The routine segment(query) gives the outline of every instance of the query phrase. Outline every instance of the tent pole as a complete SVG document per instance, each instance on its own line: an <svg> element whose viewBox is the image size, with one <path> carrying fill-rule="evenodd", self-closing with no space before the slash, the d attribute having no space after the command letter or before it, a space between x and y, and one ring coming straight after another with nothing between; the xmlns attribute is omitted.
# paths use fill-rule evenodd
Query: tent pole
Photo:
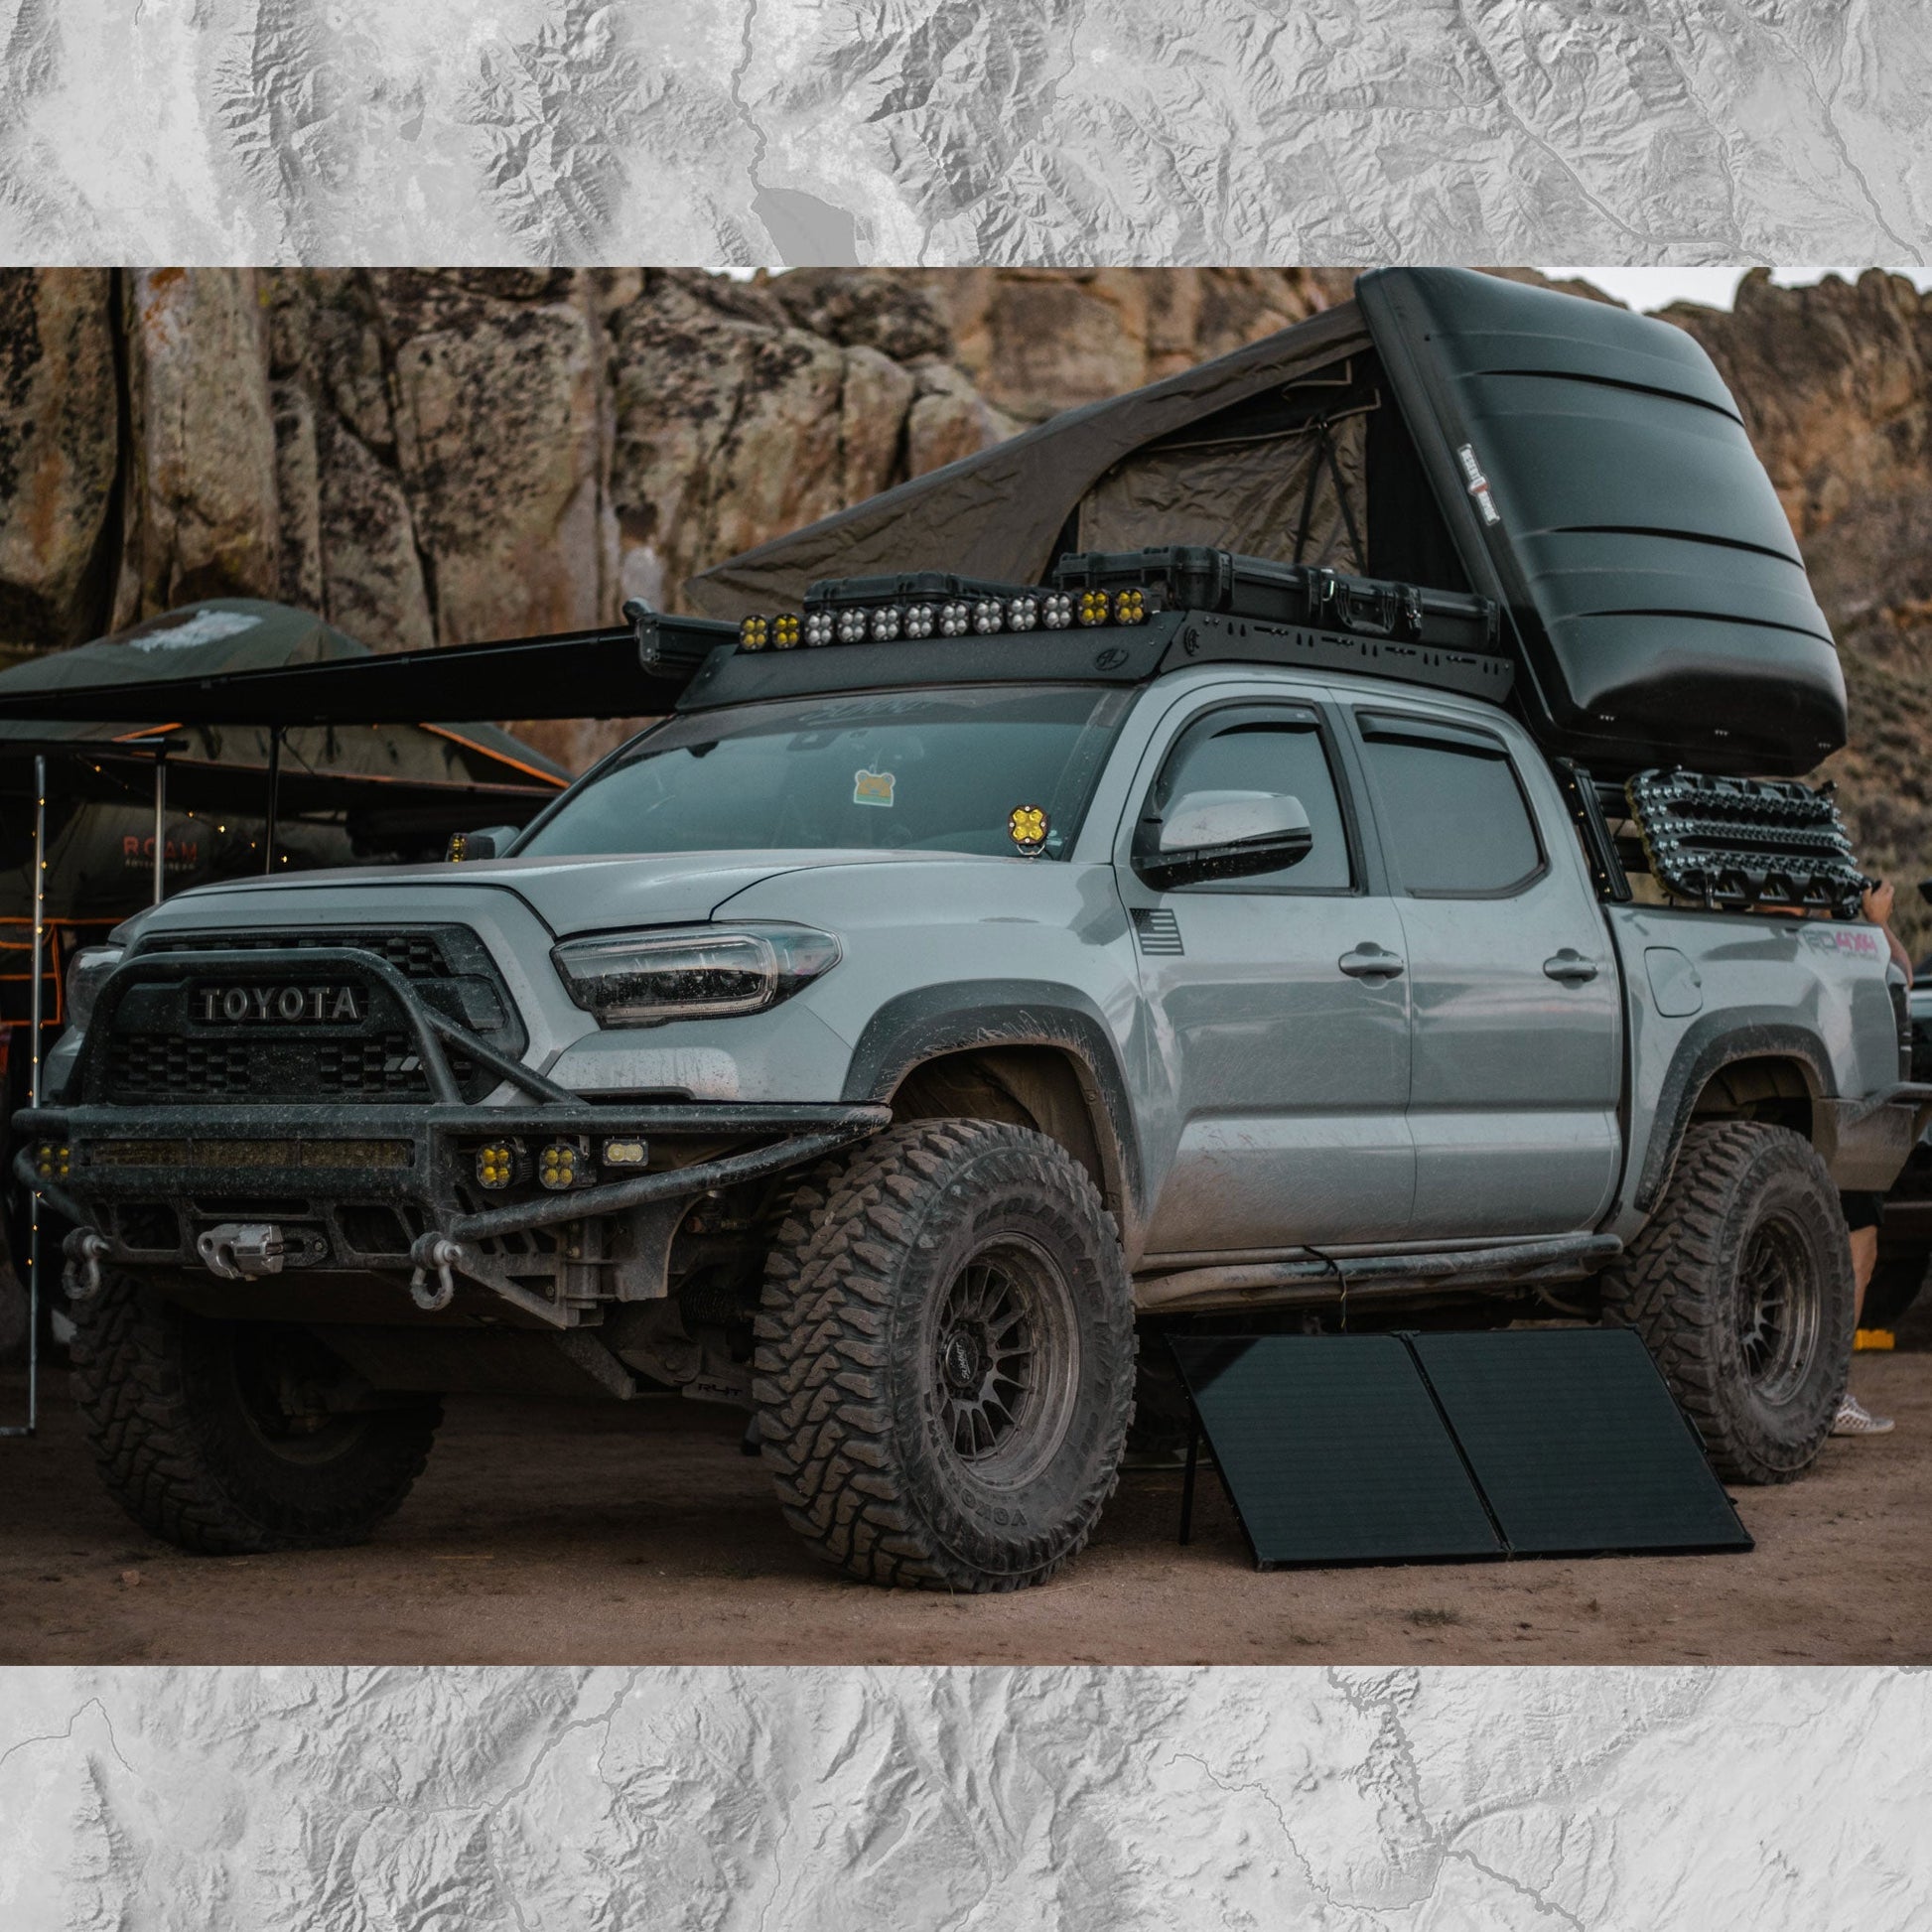
<svg viewBox="0 0 1932 1932"><path fill-rule="evenodd" d="M164 741L155 747L154 797L153 871L152 902L159 905L165 895L166 745Z"/></svg>
<svg viewBox="0 0 1932 1932"><path fill-rule="evenodd" d="M264 874L273 870L278 821L279 778L283 729L279 724L271 727L269 740L267 804L264 839L263 866Z"/></svg>
<svg viewBox="0 0 1932 1932"><path fill-rule="evenodd" d="M38 1109L42 1098L42 1030L44 1013L46 787L46 759L37 755L35 760L36 808L34 826L30 1015L30 1104ZM24 1429L16 1426L0 1428L0 1437L33 1437L38 1431L38 1358L40 1289L39 1193L29 1192L28 1312L28 1419Z"/></svg>

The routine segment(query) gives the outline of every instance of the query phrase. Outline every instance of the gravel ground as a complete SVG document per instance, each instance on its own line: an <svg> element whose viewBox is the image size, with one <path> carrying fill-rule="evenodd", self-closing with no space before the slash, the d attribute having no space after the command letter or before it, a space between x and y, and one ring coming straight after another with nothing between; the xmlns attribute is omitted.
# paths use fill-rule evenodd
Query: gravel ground
<svg viewBox="0 0 1932 1932"><path fill-rule="evenodd" d="M1890 1438L1833 1443L1805 1480L1737 1495L1758 1549L1747 1556L1514 1563L1257 1574L1217 1484L1203 1481L1194 1542L1177 1547L1178 1473L1128 1474L1084 1558L1050 1587L1006 1598L955 1598L856 1586L817 1566L783 1528L759 1460L743 1455L735 1413L675 1402L606 1410L457 1398L427 1473L399 1515L366 1547L337 1552L236 1559L190 1558L136 1530L99 1489L62 1375L48 1376L40 1437L0 1443L0 1661L43 1663L1297 1662L1834 1663L1932 1660L1932 1353L1860 1356L1854 1386L1899 1426ZM0 1421L22 1413L24 1380L0 1376Z"/></svg>

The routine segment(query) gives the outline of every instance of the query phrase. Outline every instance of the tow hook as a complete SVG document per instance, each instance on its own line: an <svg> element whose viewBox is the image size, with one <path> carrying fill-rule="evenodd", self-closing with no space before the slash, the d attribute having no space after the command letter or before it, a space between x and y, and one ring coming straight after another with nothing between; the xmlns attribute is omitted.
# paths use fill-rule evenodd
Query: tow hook
<svg viewBox="0 0 1932 1932"><path fill-rule="evenodd" d="M105 1236L92 1229L78 1228L69 1233L62 1244L67 1263L64 1273L64 1287L70 1302L80 1302L93 1298L101 1286L100 1260L109 1252L110 1244Z"/></svg>
<svg viewBox="0 0 1932 1932"><path fill-rule="evenodd" d="M207 1269L221 1280L255 1279L282 1272L286 1248L282 1230L274 1224L250 1223L221 1223L203 1232L197 1239L197 1250Z"/></svg>
<svg viewBox="0 0 1932 1932"><path fill-rule="evenodd" d="M443 1235L431 1233L418 1238L412 1249L412 1258L416 1263L410 1286L412 1300L418 1308L428 1312L435 1312L449 1307L456 1289L452 1270L464 1260L464 1252L459 1243ZM436 1275L436 1287L430 1288L428 1277L432 1269Z"/></svg>

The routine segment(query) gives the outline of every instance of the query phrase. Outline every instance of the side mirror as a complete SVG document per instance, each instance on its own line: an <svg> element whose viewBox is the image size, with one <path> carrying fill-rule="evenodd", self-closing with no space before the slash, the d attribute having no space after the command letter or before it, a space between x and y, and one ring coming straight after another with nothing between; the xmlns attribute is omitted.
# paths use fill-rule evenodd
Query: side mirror
<svg viewBox="0 0 1932 1932"><path fill-rule="evenodd" d="M1201 791L1184 794L1172 805L1157 829L1144 825L1144 840L1136 855L1136 869L1157 891L1218 879L1237 879L1280 870L1298 863L1312 849L1313 840L1305 808L1294 796L1254 791Z"/></svg>
<svg viewBox="0 0 1932 1932"><path fill-rule="evenodd" d="M478 830L452 834L446 852L446 860L450 863L479 860L501 856L519 833L519 828L509 825L497 825Z"/></svg>

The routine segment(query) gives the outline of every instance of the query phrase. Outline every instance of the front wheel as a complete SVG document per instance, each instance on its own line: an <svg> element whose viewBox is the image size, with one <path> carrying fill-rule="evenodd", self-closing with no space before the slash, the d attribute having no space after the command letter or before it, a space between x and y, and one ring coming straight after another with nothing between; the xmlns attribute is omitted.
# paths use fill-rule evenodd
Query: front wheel
<svg viewBox="0 0 1932 1932"><path fill-rule="evenodd" d="M1007 1590L1045 1581L1081 1549L1115 1484L1133 1398L1135 1357L1132 1293L1115 1227L1085 1172L1051 1140L1006 1124L953 1119L896 1127L819 1172L798 1190L768 1264L758 1324L757 1385L762 1440L787 1519L820 1557L869 1582L958 1590Z"/></svg>
<svg viewBox="0 0 1932 1932"><path fill-rule="evenodd" d="M1722 1476L1747 1483L1787 1482L1810 1466L1823 1447L1847 1383L1854 1336L1854 1282L1841 1204L1820 1156L1799 1134L1763 1122L1696 1122L1687 1130L1671 1179L1647 1224L1601 1281L1604 1317L1638 1330Z"/></svg>
<svg viewBox="0 0 1932 1932"><path fill-rule="evenodd" d="M135 1279L109 1275L92 1297L75 1305L72 1355L76 1395L99 1470L110 1493L146 1530L193 1553L227 1555L358 1544L398 1507L424 1466L442 1409L437 1396L405 1397L382 1409L341 1407L348 1376L345 1365L304 1329L289 1324L213 1320L190 1314Z"/></svg>

